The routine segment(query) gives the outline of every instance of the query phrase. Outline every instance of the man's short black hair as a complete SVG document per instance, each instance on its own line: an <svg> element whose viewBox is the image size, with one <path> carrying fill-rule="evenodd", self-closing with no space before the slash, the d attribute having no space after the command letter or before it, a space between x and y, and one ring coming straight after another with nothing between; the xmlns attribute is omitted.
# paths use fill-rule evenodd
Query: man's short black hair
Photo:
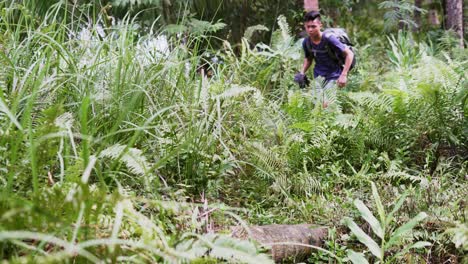
<svg viewBox="0 0 468 264"><path fill-rule="evenodd" d="M312 21L316 19L319 19L319 21L321 16L320 13L317 11L311 11L307 13L306 13L304 17L304 22Z"/></svg>

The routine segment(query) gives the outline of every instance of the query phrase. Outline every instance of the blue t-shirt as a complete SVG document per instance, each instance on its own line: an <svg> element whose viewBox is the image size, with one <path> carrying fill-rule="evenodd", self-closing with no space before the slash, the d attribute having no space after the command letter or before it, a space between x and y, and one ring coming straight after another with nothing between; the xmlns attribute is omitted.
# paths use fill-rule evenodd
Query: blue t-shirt
<svg viewBox="0 0 468 264"><path fill-rule="evenodd" d="M334 80L338 79L342 71L342 67L334 59L330 57L326 48L327 41L333 51L334 50L341 52L344 52L346 46L337 39L336 36L332 35L325 37L325 34L322 34L321 42L318 44L314 44L309 36L305 38L302 44L306 57L310 59L315 58L314 77L322 76L327 80ZM310 51L307 45L312 48ZM310 53L313 52L313 54Z"/></svg>

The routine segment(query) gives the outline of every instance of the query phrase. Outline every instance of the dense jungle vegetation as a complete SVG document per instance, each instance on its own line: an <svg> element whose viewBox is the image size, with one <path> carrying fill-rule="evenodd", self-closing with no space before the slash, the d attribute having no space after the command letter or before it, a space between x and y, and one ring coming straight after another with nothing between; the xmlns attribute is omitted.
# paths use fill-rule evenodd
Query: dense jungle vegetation
<svg viewBox="0 0 468 264"><path fill-rule="evenodd" d="M303 9L302 1L191 1L124 0L103 1L0 0L0 257L3 263L218 263L273 263L266 249L253 241L241 241L230 236L230 226L309 223L329 227L328 236L322 248L313 251L305 262L313 263L466 263L468 246L467 199L468 194L467 53L452 32L430 25L425 19L416 31L413 13L417 8L408 1L320 1L326 25L345 28L355 44L358 63L350 74L347 86L339 91L328 109L312 100L310 90L299 88L292 79L302 65L301 37ZM421 15L430 8L440 7L422 6Z"/></svg>

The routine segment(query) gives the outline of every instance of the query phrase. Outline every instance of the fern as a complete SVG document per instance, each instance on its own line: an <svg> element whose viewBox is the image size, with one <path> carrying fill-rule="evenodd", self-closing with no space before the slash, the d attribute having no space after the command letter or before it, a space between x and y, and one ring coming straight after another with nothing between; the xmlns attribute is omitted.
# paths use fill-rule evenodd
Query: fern
<svg viewBox="0 0 468 264"><path fill-rule="evenodd" d="M403 171L390 171L383 174L383 177L398 181L398 182L402 180L405 181L410 181L414 183L419 183L422 189L427 189L429 186L429 182L427 178L420 176L415 176Z"/></svg>
<svg viewBox="0 0 468 264"><path fill-rule="evenodd" d="M335 125L339 126L345 129L349 129L356 128L359 122L359 116L350 114L340 114L336 116Z"/></svg>
<svg viewBox="0 0 468 264"><path fill-rule="evenodd" d="M215 99L221 99L223 100L237 97L250 92L258 92L258 90L256 88L248 86L246 86L232 85L231 88L225 91L224 92L213 97Z"/></svg>
<svg viewBox="0 0 468 264"><path fill-rule="evenodd" d="M445 232L452 234L453 235L452 240L452 241L455 245L457 248L461 247L464 251L468 251L468 225L465 221L465 223L457 223L455 227L449 229Z"/></svg>
<svg viewBox="0 0 468 264"><path fill-rule="evenodd" d="M277 174L279 175L284 174L284 170L287 168L287 164L286 164L284 159L278 156L277 153L267 149L262 145L258 143L254 143L252 146L252 155L256 158L258 169L258 173L264 177L269 178L274 178Z"/></svg>
<svg viewBox="0 0 468 264"><path fill-rule="evenodd" d="M57 126L63 129L68 129L72 128L74 121L73 115L71 113L67 112L56 118L54 122L56 126Z"/></svg>
<svg viewBox="0 0 468 264"><path fill-rule="evenodd" d="M354 93L350 94L350 96L357 104L367 108L371 111L379 109L380 110L384 111L389 112L392 110L392 106L393 100L392 96L385 94L379 94L368 92L363 92L359 93Z"/></svg>
<svg viewBox="0 0 468 264"><path fill-rule="evenodd" d="M164 0L113 0L112 2L114 6L125 7L129 6L132 7L136 7L146 5L155 5L160 6Z"/></svg>
<svg viewBox="0 0 468 264"><path fill-rule="evenodd" d="M127 148L127 146L116 144L104 150L100 153L99 157L103 158L104 157L111 158L116 160L120 160L125 163L130 170L134 173L139 175L146 176L152 166L152 164L148 162L146 158L143 154L141 150L134 148Z"/></svg>
<svg viewBox="0 0 468 264"><path fill-rule="evenodd" d="M244 33L244 38L248 40L249 41L251 41L254 33L256 31L269 31L269 30L266 26L262 25L258 24L260 25L251 26L246 29Z"/></svg>
<svg viewBox="0 0 468 264"><path fill-rule="evenodd" d="M291 36L291 31L288 23L287 22L286 18L284 15L280 15L277 20L278 20L278 26L279 26L282 38L282 41L286 43L290 41L291 41L292 37Z"/></svg>
<svg viewBox="0 0 468 264"><path fill-rule="evenodd" d="M314 194L319 193L323 191L323 187L321 182L316 175L311 174L306 171L307 172L303 172L293 175L292 178L291 182L292 188L292 192L298 195L303 196L309 197L313 195Z"/></svg>
<svg viewBox="0 0 468 264"><path fill-rule="evenodd" d="M389 1L384 1L379 4L379 9L389 9L384 15L385 25L386 30L389 30L395 27L400 23L408 26L413 28L418 26L413 20L413 16L412 16L415 11L419 12L423 14L426 13L426 10L417 7L413 4L406 0L401 1L399 0L393 0Z"/></svg>
<svg viewBox="0 0 468 264"><path fill-rule="evenodd" d="M196 19L191 19L190 23L191 27L191 33L196 34L194 35L199 35L207 33L211 33L216 32L222 29L226 26L226 24L221 22L212 23L208 21L204 21Z"/></svg>

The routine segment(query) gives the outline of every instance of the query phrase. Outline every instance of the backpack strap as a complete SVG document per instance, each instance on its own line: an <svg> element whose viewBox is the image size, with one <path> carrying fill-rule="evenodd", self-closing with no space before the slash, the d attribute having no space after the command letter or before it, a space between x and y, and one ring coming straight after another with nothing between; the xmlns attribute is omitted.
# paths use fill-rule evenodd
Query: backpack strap
<svg viewBox="0 0 468 264"><path fill-rule="evenodd" d="M325 42L324 44L325 50L333 61L342 68L345 62L345 61L344 57L339 55L340 50L339 50L331 44L330 45L329 36L326 32L322 36ZM309 59L314 59L316 55L317 52L323 52L322 50L318 51L312 48L311 40L309 38L304 40L305 42L305 47L310 55ZM353 69L356 62L356 58L354 57L350 70ZM345 45L349 48L354 52L352 46L345 43L342 43Z"/></svg>
<svg viewBox="0 0 468 264"><path fill-rule="evenodd" d="M323 34L322 37L323 38L325 39L325 48L330 58L337 64L341 67L344 63L345 62L340 59L340 56L337 55L337 52L335 48L333 48L329 41L328 34Z"/></svg>
<svg viewBox="0 0 468 264"><path fill-rule="evenodd" d="M305 42L305 47L310 55L309 59L314 60L315 58L315 52L312 46L311 45L310 41L311 41L309 37L308 37L304 40Z"/></svg>
<svg viewBox="0 0 468 264"><path fill-rule="evenodd" d="M317 50L312 47L311 40L309 38L304 40L305 42L305 47L310 55L310 57L308 58L314 59L317 53L323 53L328 51Z"/></svg>

